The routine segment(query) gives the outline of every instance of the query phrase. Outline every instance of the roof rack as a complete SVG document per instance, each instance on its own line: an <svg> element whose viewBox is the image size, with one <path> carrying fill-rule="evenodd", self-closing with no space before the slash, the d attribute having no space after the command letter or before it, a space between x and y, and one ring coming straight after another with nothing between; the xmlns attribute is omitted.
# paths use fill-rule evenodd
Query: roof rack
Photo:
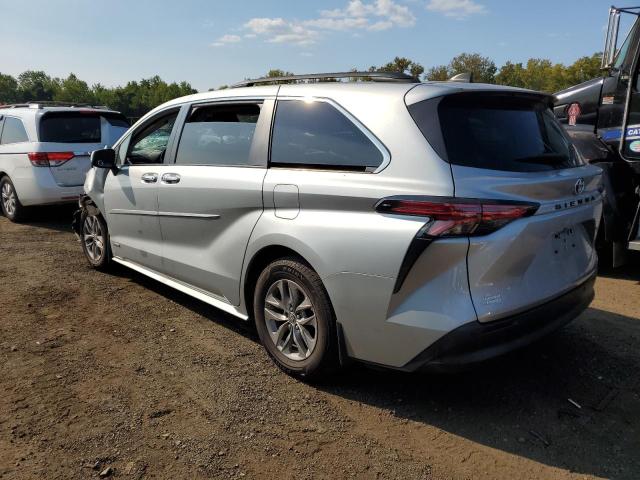
<svg viewBox="0 0 640 480"><path fill-rule="evenodd" d="M0 108L28 108L41 109L47 107L59 107L82 108L107 109L109 107L102 105L93 105L86 103L69 102L55 101L32 101L28 102L11 104L5 104L7 105L0 104Z"/></svg>
<svg viewBox="0 0 640 480"><path fill-rule="evenodd" d="M231 88L248 87L267 84L275 84L283 82L296 82L309 80L318 82L331 80L348 78L359 79L365 79L371 81L388 82L419 83L418 79L410 75L399 72L385 72L381 71L371 72L357 72L341 72L295 75L276 77L264 77L256 79L250 79L239 82L231 86Z"/></svg>

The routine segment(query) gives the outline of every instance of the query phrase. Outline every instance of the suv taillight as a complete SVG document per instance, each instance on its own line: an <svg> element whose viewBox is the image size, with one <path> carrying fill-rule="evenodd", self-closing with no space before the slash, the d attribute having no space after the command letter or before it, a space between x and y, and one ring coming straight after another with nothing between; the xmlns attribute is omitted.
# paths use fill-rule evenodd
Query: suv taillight
<svg viewBox="0 0 640 480"><path fill-rule="evenodd" d="M432 198L391 198L380 200L375 209L380 213L427 217L428 220L419 235L424 238L486 235L499 229L517 219L534 215L540 204L525 202L507 202L491 200L474 200L450 198L442 199Z"/></svg>
<svg viewBox="0 0 640 480"><path fill-rule="evenodd" d="M70 160L75 156L73 152L32 152L27 155L33 166L40 167L49 167L47 166L55 167L61 165Z"/></svg>

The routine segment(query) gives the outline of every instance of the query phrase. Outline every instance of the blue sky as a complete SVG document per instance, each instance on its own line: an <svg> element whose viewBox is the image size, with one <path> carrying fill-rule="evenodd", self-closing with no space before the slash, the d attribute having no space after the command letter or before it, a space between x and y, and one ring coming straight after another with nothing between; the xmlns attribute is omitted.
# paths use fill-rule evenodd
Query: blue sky
<svg viewBox="0 0 640 480"><path fill-rule="evenodd" d="M2 36L0 52L0 72L15 75L27 69L41 69L54 76L66 76L70 71L92 84L98 82L110 86L159 74L166 81L187 81L200 90L262 75L272 67L300 73L364 68L385 63L395 56L406 56L427 67L448 62L455 55L462 52L478 52L494 59L499 66L508 60L523 61L530 57L542 57L566 63L602 49L604 31L610 0L331 0L327 1L225 0L112 0L105 2L86 0L0 0L0 21Z"/></svg>

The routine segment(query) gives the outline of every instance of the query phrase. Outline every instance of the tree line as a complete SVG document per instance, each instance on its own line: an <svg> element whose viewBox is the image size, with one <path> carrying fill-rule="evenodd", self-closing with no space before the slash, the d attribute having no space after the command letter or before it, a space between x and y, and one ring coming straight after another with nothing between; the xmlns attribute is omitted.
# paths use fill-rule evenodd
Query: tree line
<svg viewBox="0 0 640 480"><path fill-rule="evenodd" d="M72 73L66 78L51 77L42 71L27 71L15 77L0 73L0 104L36 101L53 101L82 103L107 106L133 118L140 117L153 108L171 99L198 92L187 82L167 83L157 76L137 81L130 81L125 86L106 87L98 83L91 86ZM461 53L445 65L436 65L427 70L419 63L404 57L397 57L385 64L364 69L370 71L404 72L425 81L443 81L461 73L471 73L475 82L514 86L552 93L600 76L600 53L579 58L570 65L555 63L547 59L535 58L519 63L507 62L498 68L493 60L477 53ZM294 73L272 68L265 76L270 77L292 75ZM229 88L225 84L216 89ZM356 72L362 69L352 68Z"/></svg>
<svg viewBox="0 0 640 480"><path fill-rule="evenodd" d="M83 103L94 105L103 105L121 112L127 116L133 118L140 117L150 110L163 103L175 98L197 92L188 82L168 83L156 76L138 81L130 81L124 86L106 87L98 83L90 87L87 83L72 73L66 78L53 78L42 71L25 71L16 78L0 73L0 104L5 104L35 101L49 101Z"/></svg>

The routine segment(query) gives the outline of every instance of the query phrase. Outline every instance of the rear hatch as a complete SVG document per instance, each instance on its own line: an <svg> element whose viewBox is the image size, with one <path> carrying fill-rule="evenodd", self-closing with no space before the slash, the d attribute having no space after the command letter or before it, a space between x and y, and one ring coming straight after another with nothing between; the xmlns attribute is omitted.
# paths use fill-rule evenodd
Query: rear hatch
<svg viewBox="0 0 640 480"><path fill-rule="evenodd" d="M59 186L69 187L83 185L86 173L91 168L90 155L92 151L110 146L128 129L129 124L125 116L115 112L103 112L87 109L73 111L50 111L43 114L40 120L38 132L39 141L36 161L42 162L49 167L54 179Z"/></svg>
<svg viewBox="0 0 640 480"><path fill-rule="evenodd" d="M496 230L484 235L479 232L469 236L468 269L470 291L479 321L485 322L507 317L548 301L578 286L595 272L597 261L594 242L602 207L601 169L584 162L551 112L549 97L527 92L482 91L458 93L421 102L408 106L413 117L438 154L451 165L456 198L477 199L484 203L530 204L535 213L512 219Z"/></svg>

